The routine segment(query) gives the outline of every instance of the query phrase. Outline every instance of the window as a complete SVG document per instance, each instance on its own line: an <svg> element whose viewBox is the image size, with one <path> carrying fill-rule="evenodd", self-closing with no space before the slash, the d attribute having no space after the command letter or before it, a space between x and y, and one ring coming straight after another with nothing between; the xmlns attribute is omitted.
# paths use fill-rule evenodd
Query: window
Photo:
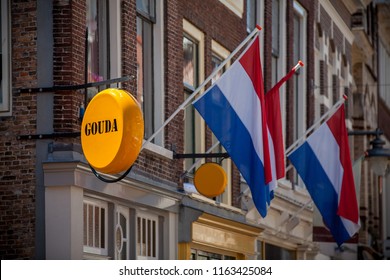
<svg viewBox="0 0 390 280"><path fill-rule="evenodd" d="M184 57L183 72L184 94L184 99L187 99L193 92L196 88L198 84L198 67L197 63L198 51L198 47L197 43L188 37L184 36L183 41ZM196 153L195 144L195 111L193 106L187 106L184 113L185 122L184 126L185 126L184 136L185 142L184 153ZM185 159L185 168L189 168L195 161L195 159Z"/></svg>
<svg viewBox="0 0 390 280"><path fill-rule="evenodd" d="M154 118L153 112L154 104L154 95L153 82L154 78L153 65L153 26L155 23L155 5L154 1L145 1L137 0L137 96L142 108L144 114L145 128L145 138L149 138L149 136L153 134L155 128L153 120Z"/></svg>
<svg viewBox="0 0 390 280"><path fill-rule="evenodd" d="M264 10L264 1L256 0L246 0L246 14L247 32L249 33L254 30L257 24L258 24L263 27L263 23L264 19L261 15L263 14Z"/></svg>
<svg viewBox="0 0 390 280"><path fill-rule="evenodd" d="M121 77L121 68L120 64L121 58L121 31L119 17L120 19L120 0L86 0L86 58L87 62L86 77L86 82L97 82L113 78L117 78ZM104 89L104 85L98 88L88 88L86 100L87 104L99 91Z"/></svg>
<svg viewBox="0 0 390 280"><path fill-rule="evenodd" d="M265 244L264 248L265 252L265 259L268 260L291 260L296 259L296 255L295 251L284 248L270 244L266 243Z"/></svg>
<svg viewBox="0 0 390 280"><path fill-rule="evenodd" d="M286 0L272 0L272 50L271 65L272 69L271 74L272 87L283 77L287 74L286 71L287 68L286 63L286 19ZM283 134L285 135L286 125L286 98L285 85L282 85L280 92L280 99L282 111ZM297 61L293 63L297 63Z"/></svg>
<svg viewBox="0 0 390 280"><path fill-rule="evenodd" d="M306 129L306 84L305 86L306 77L305 68L303 67L296 71L293 78L294 86L293 91L294 89L293 128L294 126L293 135L294 140L295 140L302 136ZM305 60L304 54L306 53L306 41L307 43L306 34L307 15L306 11L298 2L294 1L294 9L293 26L294 30L293 43L293 53L294 61ZM297 173L295 172L294 180L296 185L300 186L304 186L303 181L299 178Z"/></svg>
<svg viewBox="0 0 390 280"><path fill-rule="evenodd" d="M136 223L137 231L137 259L158 259L158 217L150 214L143 213L137 215L137 225Z"/></svg>
<svg viewBox="0 0 390 280"><path fill-rule="evenodd" d="M186 20L183 24L184 33L183 38L183 77L184 99L187 99L197 88L200 80L203 80L204 76L204 34ZM184 153L199 153L204 151L204 123L199 115L192 106L186 106L184 113ZM184 159L184 169L187 170L194 164L195 159Z"/></svg>
<svg viewBox="0 0 390 280"><path fill-rule="evenodd" d="M88 0L86 3L87 10L86 17L87 55L87 82L99 82L107 79L109 75L109 67L107 67L109 62L108 53L109 48L108 43L109 41L107 37L108 31L108 21L107 8L106 6L107 2L103 0ZM98 88L88 88L88 101L98 92Z"/></svg>
<svg viewBox="0 0 390 280"><path fill-rule="evenodd" d="M164 55L163 48L163 1L147 0L136 0L137 10L137 98L143 111L145 126L145 139L147 139L161 126L164 119L163 112L163 59ZM151 143L162 145L163 141L163 136L161 132Z"/></svg>
<svg viewBox="0 0 390 280"><path fill-rule="evenodd" d="M124 260L128 259L129 255L129 209L125 207L119 206L117 206L116 216L115 237L115 259L120 260Z"/></svg>
<svg viewBox="0 0 390 280"><path fill-rule="evenodd" d="M255 0L248 0L246 1L247 17L247 32L249 33L256 27L257 21L257 1Z"/></svg>
<svg viewBox="0 0 390 280"><path fill-rule="evenodd" d="M11 81L10 50L10 36L9 38L10 19L9 12L10 14L9 1L1 1L0 8L0 19L1 23L0 36L1 40L0 55L1 68L0 69L0 115L7 115L11 113Z"/></svg>
<svg viewBox="0 0 390 280"><path fill-rule="evenodd" d="M83 209L84 228L83 239L84 248L84 252L89 253L101 255L107 255L108 252L107 247L107 225L108 217L107 212L108 206L106 202L89 198L84 200Z"/></svg>
<svg viewBox="0 0 390 280"><path fill-rule="evenodd" d="M246 18L247 32L249 33L253 31L256 27L257 23L258 24L262 27L264 27L264 17L262 16L264 13L264 1L258 0L246 0ZM263 49L264 43L264 32L260 32L261 60L262 61L264 61L264 57L262 49Z"/></svg>
<svg viewBox="0 0 390 280"><path fill-rule="evenodd" d="M204 251L196 249L191 249L191 254L190 259L193 260L235 260L238 259L234 256L227 255L211 252Z"/></svg>
<svg viewBox="0 0 390 280"><path fill-rule="evenodd" d="M305 69L301 68L295 72L294 81L294 139L298 138L305 132L306 126L306 98L305 75ZM293 22L294 34L293 39L293 53L294 61L305 60L304 55L306 51L306 11L298 2L294 1L294 13Z"/></svg>
<svg viewBox="0 0 390 280"><path fill-rule="evenodd" d="M221 163L220 160L222 159L215 159L214 161L221 164L225 171L227 175L228 180L228 184L225 190L225 192L216 198L216 201L231 205L231 159L224 159ZM215 41L212 41L212 73L217 69L226 58L230 55L229 51ZM221 76L230 65L229 61L217 74L213 77L212 82L213 83ZM217 153L227 152L220 143L212 152ZM218 142L218 140L213 133L212 136L212 145Z"/></svg>
<svg viewBox="0 0 390 280"><path fill-rule="evenodd" d="M127 206L114 202L108 202L103 199L88 197L84 197L83 208L83 250L85 259L113 259L118 260L141 259L157 259L163 257L163 237L164 218L145 209L130 208Z"/></svg>
<svg viewBox="0 0 390 280"><path fill-rule="evenodd" d="M272 3L272 85L275 85L280 77L278 64L281 53L280 52L280 35L281 21L280 1L278 0L273 0Z"/></svg>

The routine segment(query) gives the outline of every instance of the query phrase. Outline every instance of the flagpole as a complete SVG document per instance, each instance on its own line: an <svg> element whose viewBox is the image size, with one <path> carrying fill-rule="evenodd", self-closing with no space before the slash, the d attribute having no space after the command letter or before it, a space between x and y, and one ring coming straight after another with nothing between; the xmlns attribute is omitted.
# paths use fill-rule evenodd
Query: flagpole
<svg viewBox="0 0 390 280"><path fill-rule="evenodd" d="M297 64L298 65L296 65L291 69L295 71L296 71L300 68L304 66L304 64L300 59Z"/></svg>
<svg viewBox="0 0 390 280"><path fill-rule="evenodd" d="M304 134L299 138L285 151L286 157L288 157L294 148L303 141L310 132L311 132L320 124L332 114L344 103L347 98L344 94L342 98L336 103L334 105L331 109L322 116L321 117L318 121L313 124L310 128L306 130Z"/></svg>
<svg viewBox="0 0 390 280"><path fill-rule="evenodd" d="M231 60L234 55L236 55L239 50L245 46L250 39L262 29L259 25L256 25L256 27L240 44L219 66L215 69L211 75L206 78L200 86L182 103L162 125L162 126L155 131L143 144L141 148L141 150L151 142L163 129L178 113L186 107L188 103L190 103L193 98L200 92L203 87L207 85L216 74Z"/></svg>

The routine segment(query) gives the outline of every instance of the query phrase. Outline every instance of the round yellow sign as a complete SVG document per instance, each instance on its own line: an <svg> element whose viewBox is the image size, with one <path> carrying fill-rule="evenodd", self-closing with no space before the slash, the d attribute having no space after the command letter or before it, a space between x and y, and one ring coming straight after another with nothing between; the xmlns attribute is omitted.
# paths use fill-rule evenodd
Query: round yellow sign
<svg viewBox="0 0 390 280"><path fill-rule="evenodd" d="M204 163L201 167L197 169L194 179L194 184L198 192L203 195L210 198L215 197L223 193L226 187L227 183L227 178L225 170L219 165L215 163Z"/></svg>
<svg viewBox="0 0 390 280"><path fill-rule="evenodd" d="M91 166L98 171L108 174L116 174L128 169L134 163L137 158L141 148L144 135L144 122L140 106L134 97L125 90L111 88L99 92L91 101L86 109L81 128L81 142L84 155Z"/></svg>

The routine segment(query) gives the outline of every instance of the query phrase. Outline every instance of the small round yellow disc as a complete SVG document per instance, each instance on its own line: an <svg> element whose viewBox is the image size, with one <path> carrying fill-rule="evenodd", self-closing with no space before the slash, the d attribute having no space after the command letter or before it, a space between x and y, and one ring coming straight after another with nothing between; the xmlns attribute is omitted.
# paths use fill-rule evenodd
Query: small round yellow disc
<svg viewBox="0 0 390 280"><path fill-rule="evenodd" d="M203 195L210 198L217 196L223 193L226 187L227 183L227 176L225 170L219 165L215 163L205 163L196 171L194 179L194 184L198 192Z"/></svg>

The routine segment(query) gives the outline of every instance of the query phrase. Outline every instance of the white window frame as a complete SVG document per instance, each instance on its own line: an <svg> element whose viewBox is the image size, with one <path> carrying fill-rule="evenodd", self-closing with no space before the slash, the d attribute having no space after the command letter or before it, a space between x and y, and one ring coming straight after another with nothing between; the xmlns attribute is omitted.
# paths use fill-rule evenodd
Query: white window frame
<svg viewBox="0 0 390 280"><path fill-rule="evenodd" d="M205 78L205 36L203 32L197 28L187 20L183 19L183 33L184 31L183 38L186 34L197 42L198 46L198 83L200 84ZM205 150L205 123L199 113L195 109L195 131L198 133L195 133L195 151L198 153L203 153ZM193 164L188 161L184 161L184 170L186 170ZM201 89L200 94L205 90Z"/></svg>
<svg viewBox="0 0 390 280"><path fill-rule="evenodd" d="M306 87L306 67L299 68L299 80L294 75L294 107L293 112L294 125L293 136L294 140L299 138L305 133L306 129L306 106L307 102ZM299 45L304 48L301 52L299 59L306 62L307 31L307 13L305 9L298 2L294 0L293 6L294 10L294 17L298 16L300 22L299 26L300 28L299 33L301 34L300 39ZM296 186L300 187L304 187L304 184L301 178L295 173L296 176L295 179ZM295 84L296 82L299 84Z"/></svg>
<svg viewBox="0 0 390 280"><path fill-rule="evenodd" d="M298 130L294 129L294 139L298 139L305 132L306 128L306 106L307 102L306 97L306 68L302 67L299 71L300 71L300 77L298 81L298 99L294 100L294 123L297 127ZM294 9L294 13L299 16L301 22L300 27L300 34L302 34L300 44L304 49L307 45L307 35L306 31L307 23L307 13L305 9L295 0L293 5ZM301 60L306 62L306 48L302 51L302 56Z"/></svg>
<svg viewBox="0 0 390 280"><path fill-rule="evenodd" d="M8 0L2 0L0 6L1 4L1 68L2 76L0 82L1 86L0 93L2 96L2 101L0 104L0 116L9 116L12 114L11 81L11 49L10 45L11 41L10 36L10 4Z"/></svg>
<svg viewBox="0 0 390 280"><path fill-rule="evenodd" d="M158 259L159 253L159 219L158 215L139 210L137 210L136 219L136 258L139 260L154 260ZM155 247L155 256L151 255L149 257L147 252L149 248L148 245L150 245L151 240L145 240L145 248L144 248L146 252L144 253L141 245L144 241L143 239L142 226L139 230L138 225L138 219L144 219L147 221L155 222L155 233L154 235L155 239L154 243ZM147 232L145 233L146 239L148 239L147 235L148 236ZM141 236L139 236L139 233L141 233ZM153 248L150 249L153 250Z"/></svg>
<svg viewBox="0 0 390 280"><path fill-rule="evenodd" d="M243 17L244 7L244 0L218 0L234 13L239 17L241 18Z"/></svg>
<svg viewBox="0 0 390 280"><path fill-rule="evenodd" d="M96 206L100 209L105 209L104 231L104 248L100 248L93 246L83 245L83 249L84 253L97 254L97 255L106 256L108 255L108 214L109 216L108 209L108 203L104 201L87 197L85 197L83 201L83 209L85 204L88 205L92 205L93 207L93 214ZM93 235L92 237L94 241L95 237L95 226L93 226ZM88 229L86 230L87 234L87 243L88 245L89 235ZM83 227L89 226L88 225L88 217L87 220L87 224L83 223ZM87 212L89 207L87 205ZM84 239L84 235L83 233L83 237ZM84 216L84 211L83 214Z"/></svg>

